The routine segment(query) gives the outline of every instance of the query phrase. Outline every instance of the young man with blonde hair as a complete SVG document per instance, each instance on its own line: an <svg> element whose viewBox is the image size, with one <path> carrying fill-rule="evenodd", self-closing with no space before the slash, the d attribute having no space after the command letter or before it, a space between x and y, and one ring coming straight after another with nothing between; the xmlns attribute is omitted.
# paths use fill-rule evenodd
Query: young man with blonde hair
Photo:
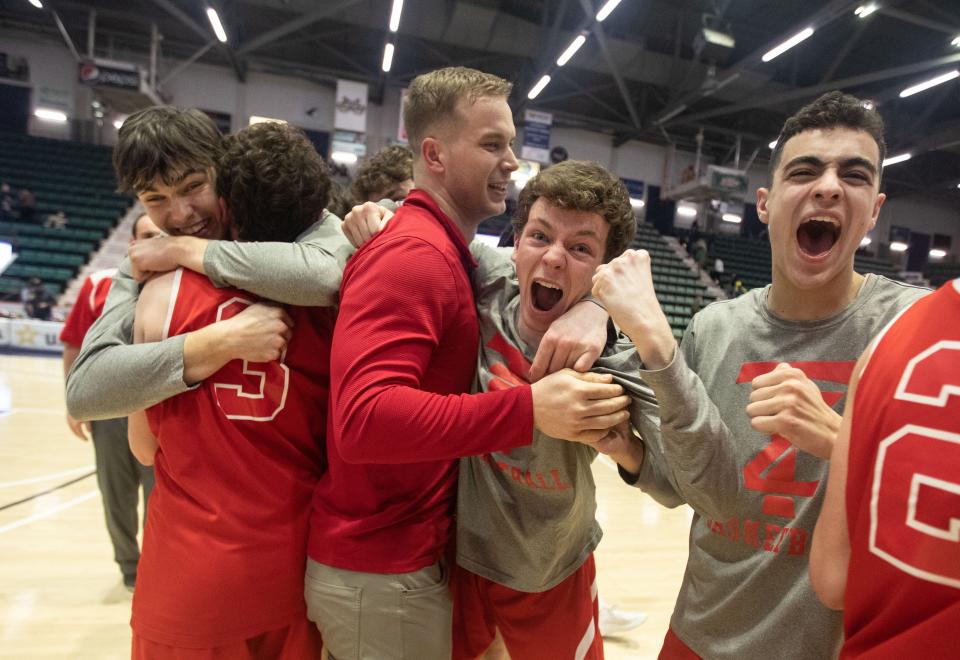
<svg viewBox="0 0 960 660"><path fill-rule="evenodd" d="M448 658L450 654L451 606L445 557L452 530L458 457L528 445L535 426L556 437L598 438L627 416L622 389L607 377L579 377L565 370L534 383L502 391L469 395L475 372L479 328L470 277L476 265L467 247L481 221L503 212L511 172L518 167L512 149L515 131L507 99L512 85L498 77L456 66L417 77L410 86L404 116L414 155L414 178L417 185L383 231L359 249L344 271L340 311L334 336L328 470L318 486L314 502L306 586L308 607L333 658Z"/></svg>

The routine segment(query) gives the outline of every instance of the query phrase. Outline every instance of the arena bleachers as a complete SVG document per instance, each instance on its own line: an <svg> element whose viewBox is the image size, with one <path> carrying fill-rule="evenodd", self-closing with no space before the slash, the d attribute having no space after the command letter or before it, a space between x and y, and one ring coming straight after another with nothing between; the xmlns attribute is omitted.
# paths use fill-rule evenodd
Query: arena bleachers
<svg viewBox="0 0 960 660"><path fill-rule="evenodd" d="M948 281L954 278L960 277L960 263L929 263L924 272L932 287L940 287Z"/></svg>
<svg viewBox="0 0 960 660"><path fill-rule="evenodd" d="M110 148L64 141L0 133L0 180L9 184L14 194L20 189L29 188L38 200L33 222L22 222L15 216L0 224L0 239L11 243L19 258L0 277L0 298L15 298L28 278L38 276L52 293L59 294L85 263L104 237L115 227L132 202L129 197L115 193L115 182L110 156ZM62 210L67 219L66 227L61 229L43 227L47 216Z"/></svg>
<svg viewBox="0 0 960 660"><path fill-rule="evenodd" d="M699 280L697 275L691 271L652 224L639 223L631 249L646 249L651 255L653 279L658 298L676 337L681 337L695 311L713 301L714 297Z"/></svg>

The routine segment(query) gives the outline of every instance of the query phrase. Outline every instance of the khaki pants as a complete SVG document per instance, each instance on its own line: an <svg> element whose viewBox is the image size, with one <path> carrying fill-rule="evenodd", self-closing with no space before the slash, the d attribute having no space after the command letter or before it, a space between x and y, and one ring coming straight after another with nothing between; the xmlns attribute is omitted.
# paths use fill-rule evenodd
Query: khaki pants
<svg viewBox="0 0 960 660"><path fill-rule="evenodd" d="M339 569L308 560L305 583L305 597L308 608L308 617L317 624L331 660L449 660L451 653L452 606L448 583L449 573L443 561L415 572L399 574L376 574Z"/></svg>

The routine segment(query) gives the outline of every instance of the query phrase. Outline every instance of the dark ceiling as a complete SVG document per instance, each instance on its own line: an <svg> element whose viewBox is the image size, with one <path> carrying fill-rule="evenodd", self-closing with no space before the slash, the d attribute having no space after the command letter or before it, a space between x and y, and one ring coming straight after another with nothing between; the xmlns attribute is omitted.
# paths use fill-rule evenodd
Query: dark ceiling
<svg viewBox="0 0 960 660"><path fill-rule="evenodd" d="M514 80L517 117L526 106L553 112L555 124L606 132L616 145L634 139L692 148L701 130L705 153L726 164L739 152L742 164L752 157L762 163L785 117L825 90L839 88L876 101L887 123L890 154L913 151L914 159L889 169L885 176L888 194L919 192L960 201L960 79L903 100L898 96L903 87L960 67L960 48L950 44L960 33L960 0L875 0L879 10L861 19L853 11L868 0L624 0L604 23L592 19L602 0L406 0L398 34L391 35L387 27L392 0L159 0L44 1L45 10L34 9L26 0L0 0L0 29L61 39L54 11L79 52L86 53L90 26L95 24L95 55L144 62L150 51L152 24L161 35L159 80L190 60L228 66L240 80L251 70L290 75L332 85L339 76L369 82L376 102L386 86L402 86L420 72L455 63L480 68ZM808 26L816 29L812 37L767 64L760 59L766 51ZM736 42L732 49L697 46L703 25L731 34ZM226 46L216 43L204 12L207 3L219 9L230 39ZM553 63L577 32L587 31L587 43L563 69ZM380 72L384 42L395 41L396 54L390 74ZM525 94L545 72L553 78L534 103Z"/></svg>

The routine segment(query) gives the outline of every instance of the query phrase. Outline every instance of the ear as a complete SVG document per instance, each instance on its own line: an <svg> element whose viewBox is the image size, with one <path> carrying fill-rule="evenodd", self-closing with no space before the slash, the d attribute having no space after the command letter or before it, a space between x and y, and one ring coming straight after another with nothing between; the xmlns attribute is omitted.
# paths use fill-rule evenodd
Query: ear
<svg viewBox="0 0 960 660"><path fill-rule="evenodd" d="M769 189L761 187L757 189L757 211L760 221L765 224L769 224L769 218L767 206L770 193Z"/></svg>
<svg viewBox="0 0 960 660"><path fill-rule="evenodd" d="M885 193L880 193L877 197L870 222L867 231L872 230L875 226L878 219L879 214L880 210L884 203L886 199Z"/></svg>
<svg viewBox="0 0 960 660"><path fill-rule="evenodd" d="M425 137L421 144L421 159L425 167L431 172L435 174L441 174L446 169L443 160L443 144L437 139L433 137Z"/></svg>

